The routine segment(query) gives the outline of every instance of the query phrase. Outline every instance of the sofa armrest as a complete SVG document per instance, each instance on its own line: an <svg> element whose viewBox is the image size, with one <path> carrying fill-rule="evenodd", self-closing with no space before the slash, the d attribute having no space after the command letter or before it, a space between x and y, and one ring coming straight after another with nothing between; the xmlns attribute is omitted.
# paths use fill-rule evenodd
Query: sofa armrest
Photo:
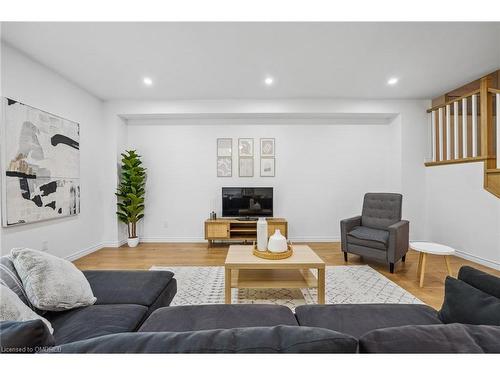
<svg viewBox="0 0 500 375"><path fill-rule="evenodd" d="M395 223L388 227L389 234L388 257L388 262L394 263L403 257L407 253L409 246L409 221L406 220L402 220L396 223Z"/></svg>
<svg viewBox="0 0 500 375"><path fill-rule="evenodd" d="M341 230L341 250L343 251L347 251L347 233L348 233L354 228L361 225L361 216L357 216L350 218L341 220L340 224Z"/></svg>
<svg viewBox="0 0 500 375"><path fill-rule="evenodd" d="M173 278L173 273L168 271L141 271L95 270L83 271L83 272L88 281L97 300L95 304L136 304L148 307L152 305L166 288Z"/></svg>

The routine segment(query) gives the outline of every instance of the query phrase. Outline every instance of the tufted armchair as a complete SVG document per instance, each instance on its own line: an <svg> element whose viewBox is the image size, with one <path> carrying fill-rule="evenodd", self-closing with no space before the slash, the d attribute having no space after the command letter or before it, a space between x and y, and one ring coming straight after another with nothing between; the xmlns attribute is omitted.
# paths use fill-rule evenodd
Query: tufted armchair
<svg viewBox="0 0 500 375"><path fill-rule="evenodd" d="M344 254L344 259L347 263L348 258L347 253L350 253L373 258L390 264L390 272L394 274L394 264L400 260L405 261L405 256L409 247L409 222L405 220L401 220L402 202L402 195L393 193L367 193L364 197L362 215L347 219L341 220L341 249Z"/></svg>

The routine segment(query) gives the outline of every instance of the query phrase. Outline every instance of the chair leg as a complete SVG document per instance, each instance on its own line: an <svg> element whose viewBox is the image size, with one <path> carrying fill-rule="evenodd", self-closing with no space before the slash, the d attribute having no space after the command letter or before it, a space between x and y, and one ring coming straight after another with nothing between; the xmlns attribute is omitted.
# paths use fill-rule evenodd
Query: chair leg
<svg viewBox="0 0 500 375"><path fill-rule="evenodd" d="M390 272L391 274L394 273L394 263L390 263Z"/></svg>
<svg viewBox="0 0 500 375"><path fill-rule="evenodd" d="M343 252L344 254L344 261L347 262L348 261L348 257L347 252Z"/></svg>
<svg viewBox="0 0 500 375"><path fill-rule="evenodd" d="M406 258L406 256L405 254L402 258L402 262L405 262Z"/></svg>

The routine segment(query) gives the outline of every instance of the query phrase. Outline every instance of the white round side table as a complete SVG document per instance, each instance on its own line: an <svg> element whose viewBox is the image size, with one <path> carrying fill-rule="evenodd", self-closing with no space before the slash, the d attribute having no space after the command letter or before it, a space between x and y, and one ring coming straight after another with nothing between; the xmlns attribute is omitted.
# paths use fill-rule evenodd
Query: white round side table
<svg viewBox="0 0 500 375"><path fill-rule="evenodd" d="M448 246L436 243L431 242L417 241L411 241L410 244L410 248L419 252L420 252L417 273L420 279L419 284L421 288L423 286L427 254L440 255L444 257L444 258L448 273L451 277L452 273L448 256L455 254L455 250Z"/></svg>

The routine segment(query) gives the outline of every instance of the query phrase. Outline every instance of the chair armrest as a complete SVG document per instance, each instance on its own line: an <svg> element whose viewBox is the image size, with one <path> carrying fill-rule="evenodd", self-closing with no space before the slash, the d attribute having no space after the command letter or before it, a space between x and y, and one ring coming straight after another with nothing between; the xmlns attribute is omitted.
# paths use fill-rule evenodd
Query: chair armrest
<svg viewBox="0 0 500 375"><path fill-rule="evenodd" d="M89 270L83 272L88 281L97 300L95 304L136 304L146 306L151 306L173 278L173 273L168 271L151 271L129 270Z"/></svg>
<svg viewBox="0 0 500 375"><path fill-rule="evenodd" d="M398 222L393 224L386 229L389 231L389 235L388 258L389 262L394 263L399 260L405 255L408 250L409 246L409 221L406 220L402 220Z"/></svg>
<svg viewBox="0 0 500 375"><path fill-rule="evenodd" d="M357 216L350 218L341 220L340 224L341 230L341 247L342 251L347 251L347 233L348 233L354 228L361 225L361 216Z"/></svg>

